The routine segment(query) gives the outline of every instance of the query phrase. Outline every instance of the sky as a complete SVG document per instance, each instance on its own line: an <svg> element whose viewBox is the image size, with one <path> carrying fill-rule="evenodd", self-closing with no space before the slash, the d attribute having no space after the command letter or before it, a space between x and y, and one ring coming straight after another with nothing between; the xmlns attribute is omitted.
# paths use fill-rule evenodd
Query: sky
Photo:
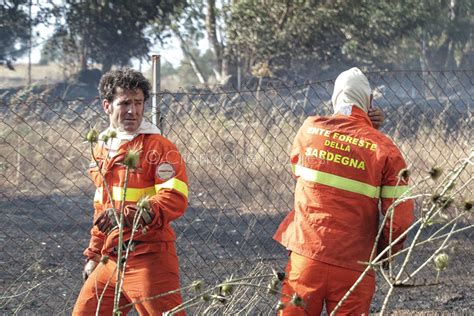
<svg viewBox="0 0 474 316"><path fill-rule="evenodd" d="M162 63L166 61L172 64L175 68L179 66L184 57L179 45L178 39L175 37L170 37L164 46L157 44L150 49L150 55L157 54L161 55L162 59ZM36 27L33 34L40 34L40 36L36 36L34 40L33 45L36 43L43 43L52 33L54 29L41 25ZM41 57L41 51L42 45L37 45L32 50L32 64L38 63ZM199 41L199 49L204 51L208 48L207 39ZM17 63L28 63L28 54L26 54L17 60ZM142 62L142 70L146 71L146 68L151 66L151 57L150 60ZM133 68L139 69L139 59L132 59Z"/></svg>
<svg viewBox="0 0 474 316"><path fill-rule="evenodd" d="M172 64L175 68L179 66L184 57L179 45L179 41L175 36L167 39L166 45L162 45L158 43L150 49L150 60L142 62L142 71L146 71L151 65L151 55L156 54L161 55L162 64L166 61ZM35 44L45 42L47 39L54 31L53 26L37 25L33 30L34 37L32 53L32 63L34 64L38 63L41 57L41 51L42 45L34 46ZM198 48L203 52L209 48L207 38L203 38L198 44ZM25 55L20 58L18 58L17 63L28 63L28 55L26 52ZM139 59L131 59L133 68L138 69L139 67ZM38 10L37 5L33 4L32 9L32 14L35 15Z"/></svg>

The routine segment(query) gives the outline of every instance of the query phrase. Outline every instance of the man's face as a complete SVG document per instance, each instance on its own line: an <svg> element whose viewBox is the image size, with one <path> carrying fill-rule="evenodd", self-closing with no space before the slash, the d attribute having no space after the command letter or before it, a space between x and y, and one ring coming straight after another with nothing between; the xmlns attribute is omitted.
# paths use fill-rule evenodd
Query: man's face
<svg viewBox="0 0 474 316"><path fill-rule="evenodd" d="M142 89L128 90L117 87L112 102L107 100L103 100L102 104L105 112L109 115L110 125L113 128L122 131L132 133L136 131L142 122L144 110L144 95Z"/></svg>

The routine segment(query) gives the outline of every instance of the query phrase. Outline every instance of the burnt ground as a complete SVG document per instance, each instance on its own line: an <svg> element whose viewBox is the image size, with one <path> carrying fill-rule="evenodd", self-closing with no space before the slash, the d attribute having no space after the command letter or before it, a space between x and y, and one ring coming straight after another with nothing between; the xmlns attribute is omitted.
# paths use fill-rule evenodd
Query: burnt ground
<svg viewBox="0 0 474 316"><path fill-rule="evenodd" d="M82 249L87 245L90 223L89 198L84 195L66 197L58 195L35 197L13 197L2 194L0 202L1 226L0 243L1 247L0 258L0 314L69 314L82 283L81 274L83 264ZM238 276L246 275L261 261L270 268L283 269L286 262L286 252L270 238L282 216L261 216L254 214L237 214L237 210L220 211L191 205L185 216L174 223L179 238L177 244L181 263L182 285L186 285L197 279L205 280L207 284L214 284L231 275ZM437 312L449 314L468 313L474 310L474 295L472 290L474 281L472 260L473 250L472 230L465 234L461 234L451 242L450 250L451 262L447 270L441 275L439 284L434 285L435 273L431 264L415 281L416 286L396 289L389 306L390 312L411 313L432 313ZM273 307L278 297L268 296L257 304L250 314L274 314ZM373 302L371 311L375 313L379 311L387 288L379 279L378 290ZM415 263L420 263L427 252L416 255Z"/></svg>

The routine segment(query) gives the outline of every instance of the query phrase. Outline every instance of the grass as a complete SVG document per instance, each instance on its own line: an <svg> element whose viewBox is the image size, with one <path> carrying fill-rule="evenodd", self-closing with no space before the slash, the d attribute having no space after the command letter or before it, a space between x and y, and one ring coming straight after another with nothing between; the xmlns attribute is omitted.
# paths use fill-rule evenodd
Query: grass
<svg viewBox="0 0 474 316"><path fill-rule="evenodd" d="M53 63L46 65L32 64L31 73L32 75L31 79L33 84L54 84L65 80L69 74L68 72L63 70L58 64ZM0 67L0 79L1 77L0 89L26 86L28 82L28 64L15 64L15 70L10 70L5 67Z"/></svg>
<svg viewBox="0 0 474 316"><path fill-rule="evenodd" d="M65 81L73 75L75 71L63 67L61 64L52 62L46 65L32 64L31 71L31 78L32 84L39 85L46 85L53 84ZM16 88L26 86L28 83L28 64L14 64L15 70L11 70L0 65L0 89ZM175 75L171 75L163 78L161 78L161 90L167 90L176 91L182 87L182 82L179 77ZM151 80L151 71L144 74Z"/></svg>

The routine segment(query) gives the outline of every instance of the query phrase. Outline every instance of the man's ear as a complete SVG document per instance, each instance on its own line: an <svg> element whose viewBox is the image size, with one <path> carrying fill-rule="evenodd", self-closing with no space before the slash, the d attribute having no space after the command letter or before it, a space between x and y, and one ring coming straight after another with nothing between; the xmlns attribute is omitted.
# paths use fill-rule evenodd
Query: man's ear
<svg viewBox="0 0 474 316"><path fill-rule="evenodd" d="M105 113L109 115L110 113L111 115L111 104L107 99L103 99L102 101L102 105Z"/></svg>

